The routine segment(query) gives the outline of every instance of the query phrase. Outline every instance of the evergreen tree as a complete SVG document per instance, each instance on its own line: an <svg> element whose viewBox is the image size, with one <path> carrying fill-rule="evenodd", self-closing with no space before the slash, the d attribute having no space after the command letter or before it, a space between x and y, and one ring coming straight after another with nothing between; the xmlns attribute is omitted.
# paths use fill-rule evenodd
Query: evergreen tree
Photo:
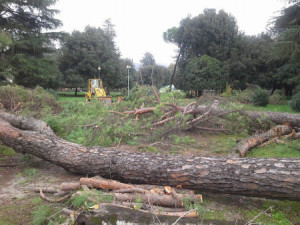
<svg viewBox="0 0 300 225"><path fill-rule="evenodd" d="M29 87L33 87L39 85L46 87L55 87L59 85L60 77L60 73L54 60L49 55L54 51L52 40L60 38L62 34L55 32L48 32L62 25L60 21L54 18L58 11L50 7L55 4L56 0L29 0L31 1L23 0L2 0L0 4L0 24L1 30L0 39L3 40L3 32L9 35L10 39L5 46L0 48L1 54L0 69L1 67L1 77L12 77L16 83Z"/></svg>
<svg viewBox="0 0 300 225"><path fill-rule="evenodd" d="M98 67L101 67L100 76L105 86L106 87L113 88L122 86L121 83L124 84L123 80L120 76L121 67L120 56L115 46L107 32L100 28L96 28L87 26L84 32L75 31L64 39L61 50L60 64L59 68L63 73L68 86L79 87L85 87L87 84L87 80L93 78L98 78L99 74ZM126 72L126 67L122 69Z"/></svg>
<svg viewBox="0 0 300 225"><path fill-rule="evenodd" d="M277 64L278 66L273 76L273 78L278 88L285 88L285 94L289 96L293 95L293 91L297 86L300 90L300 0L291 0L288 2L293 3L281 11L281 15L275 18L273 23L272 30L275 36L275 42L272 49L271 56L271 60Z"/></svg>

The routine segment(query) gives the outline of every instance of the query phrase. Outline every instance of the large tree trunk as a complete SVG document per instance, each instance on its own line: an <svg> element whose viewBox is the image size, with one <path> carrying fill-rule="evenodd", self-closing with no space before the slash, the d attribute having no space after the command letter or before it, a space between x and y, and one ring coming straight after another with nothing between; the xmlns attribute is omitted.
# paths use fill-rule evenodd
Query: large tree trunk
<svg viewBox="0 0 300 225"><path fill-rule="evenodd" d="M14 116L6 114L0 111L0 139L3 143L19 152L25 153L29 153L62 167L71 172L80 174L99 175L105 177L127 182L136 183L168 185L174 186L181 185L185 188L195 189L193 190L246 195L271 197L280 198L300 199L300 159L276 159L234 158L236 159L181 156L175 156L156 154L128 152L117 148L105 148L97 146L93 147L86 147L66 141L56 136L46 127L44 122L20 117L15 117L20 123L14 123ZM32 126L24 125L27 121L33 121Z"/></svg>
<svg viewBox="0 0 300 225"><path fill-rule="evenodd" d="M290 124L291 126L300 127L300 114L294 113L271 112L269 111L261 112L263 111L241 111L242 114L254 120L259 119L265 119L279 125L286 124ZM229 112L230 110L218 108L219 107L212 107L211 112L212 115L226 115L226 112ZM205 113L207 110L207 106L197 106L197 108L187 113L201 114ZM183 111L182 107L178 107Z"/></svg>

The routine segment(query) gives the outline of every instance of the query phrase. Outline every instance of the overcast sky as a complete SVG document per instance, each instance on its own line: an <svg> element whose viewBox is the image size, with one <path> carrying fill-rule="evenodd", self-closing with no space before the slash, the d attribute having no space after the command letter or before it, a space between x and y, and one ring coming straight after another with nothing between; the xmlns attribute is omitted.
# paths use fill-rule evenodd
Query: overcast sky
<svg viewBox="0 0 300 225"><path fill-rule="evenodd" d="M201 13L206 8L214 8L218 10L222 9L231 14L236 18L239 29L247 34L252 35L258 34L266 30L267 23L273 17L278 15L278 11L282 9L286 4L284 0L184 0L109 0L59 0L55 7L60 10L60 14L56 17L63 21L63 26L58 29L68 32L75 30L83 31L86 25L98 27L103 27L103 23L107 18L111 18L111 22L115 25L115 29L117 34L116 43L123 57L133 59L134 63L139 63L145 52L149 52L153 54L157 63L160 64L168 65L174 61L176 47L163 41L162 34L169 28L179 25L180 20L189 15L196 16Z"/></svg>

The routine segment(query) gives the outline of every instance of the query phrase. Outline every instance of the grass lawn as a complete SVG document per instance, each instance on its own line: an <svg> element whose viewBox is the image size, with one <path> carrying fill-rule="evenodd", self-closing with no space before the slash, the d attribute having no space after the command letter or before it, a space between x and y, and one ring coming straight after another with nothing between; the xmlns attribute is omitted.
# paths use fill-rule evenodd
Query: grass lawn
<svg viewBox="0 0 300 225"><path fill-rule="evenodd" d="M78 92L76 97L74 94L74 92L57 92L58 97L59 95L58 100L61 102L84 102L85 100L85 96L84 98L85 92ZM119 92L110 92L110 96L114 99L112 100L115 101L117 100L117 96L121 96L121 93Z"/></svg>
<svg viewBox="0 0 300 225"><path fill-rule="evenodd" d="M290 141L285 141L282 143L272 143L268 145L261 147L256 148L251 150L246 156L249 157L256 157L261 158L276 157L274 158L287 157L300 158L300 141L298 140L294 140Z"/></svg>
<svg viewBox="0 0 300 225"><path fill-rule="evenodd" d="M249 105L245 105L245 109L247 110L260 111L268 111L279 112L296 113L300 113L300 112L293 111L291 107L289 106L291 105L268 105L264 107L258 106Z"/></svg>
<svg viewBox="0 0 300 225"><path fill-rule="evenodd" d="M58 101L63 102L84 102L86 101L84 96L79 97L71 96L59 96L58 99Z"/></svg>

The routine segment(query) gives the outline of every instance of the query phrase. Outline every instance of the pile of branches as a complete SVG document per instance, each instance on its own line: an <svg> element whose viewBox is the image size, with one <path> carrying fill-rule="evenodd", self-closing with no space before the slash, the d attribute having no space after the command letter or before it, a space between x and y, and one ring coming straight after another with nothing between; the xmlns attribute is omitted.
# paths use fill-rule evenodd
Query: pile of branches
<svg viewBox="0 0 300 225"><path fill-rule="evenodd" d="M236 110L232 110L220 108L220 101L215 99L212 103L205 106L195 102L190 103L185 106L181 106L174 103L161 103L160 97L155 88L152 86L152 91L156 99L156 103L159 107L144 107L144 102L140 107L133 110L128 110L123 112L109 111L109 112L121 115L132 115L137 121L142 115L149 114L159 115L152 119L151 126L142 126L143 129L157 130L159 127L163 130L159 137L164 137L172 133L175 133L183 131L199 130L209 132L220 132L227 133L235 131L241 133L245 128L248 132L252 129L254 132L256 128L264 128L258 133L256 129L256 135L241 141L234 149L242 158L250 149L264 144L265 145L279 139L282 135L287 135L287 138L299 139L300 133L300 118L299 114L280 113L270 112L259 112ZM156 114L156 110L159 110L160 114ZM270 130L266 132L265 131L268 127Z"/></svg>
<svg viewBox="0 0 300 225"><path fill-rule="evenodd" d="M175 133L179 131L199 130L219 132L229 132L232 130L227 127L229 120L225 116L237 111L235 110L230 110L225 112L217 113L213 113L219 107L220 103L217 99L213 103L203 108L199 103L193 102L185 106L180 106L173 103L167 103L159 105L159 110L162 114L162 116L154 119L156 120L151 124L150 129L153 130L160 127L167 125L168 129L163 132L162 137L163 137L171 133ZM140 107L133 110L123 111L125 112L109 111L109 112L121 115L129 115L134 116L137 121L142 115L151 113L155 113L156 107L144 107L144 103ZM202 108L201 113L199 112L198 108ZM147 128L146 126L142 126L142 128ZM160 100L157 101L160 103Z"/></svg>
<svg viewBox="0 0 300 225"><path fill-rule="evenodd" d="M104 208L110 207L119 210L126 209L145 214L155 215L157 219L162 216L182 218L198 218L199 214L198 213L197 208L186 209L188 203L189 207L194 204L202 204L202 195L196 195L192 190L173 188L169 186L141 185L133 185L107 179L97 176L98 177L86 178L81 178L79 182L63 183L58 187L34 187L33 191L40 193L40 197L46 201L51 202L61 202L71 198L71 202L76 200L74 199L85 199L81 205L86 207L75 208L74 205L70 208L64 208L62 211L66 214L70 215L70 219L75 220L82 220L81 214L89 213L95 215L101 213L101 217L105 212ZM53 194L51 198L44 194L45 192ZM105 191L99 193L99 189Z"/></svg>

